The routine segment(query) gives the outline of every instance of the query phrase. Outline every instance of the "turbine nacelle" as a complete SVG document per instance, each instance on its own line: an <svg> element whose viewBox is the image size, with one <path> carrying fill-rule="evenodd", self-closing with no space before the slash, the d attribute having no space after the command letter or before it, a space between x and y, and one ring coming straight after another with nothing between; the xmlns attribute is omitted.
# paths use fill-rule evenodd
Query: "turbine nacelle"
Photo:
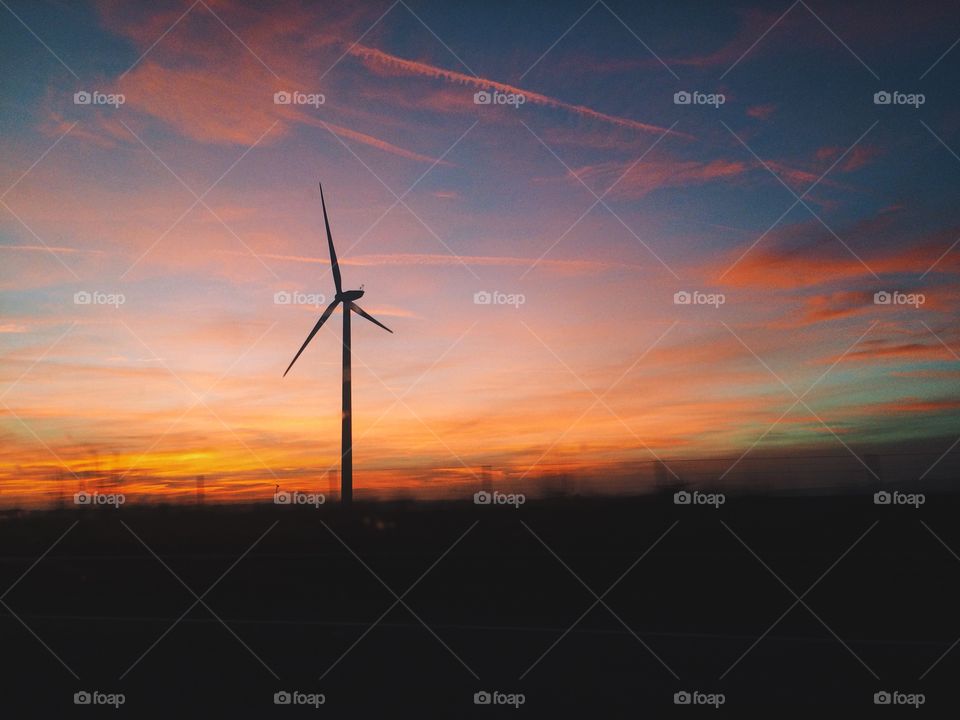
<svg viewBox="0 0 960 720"><path fill-rule="evenodd" d="M336 302L340 302L357 300L364 295L364 290L350 290L346 291L338 292L334 298Z"/></svg>

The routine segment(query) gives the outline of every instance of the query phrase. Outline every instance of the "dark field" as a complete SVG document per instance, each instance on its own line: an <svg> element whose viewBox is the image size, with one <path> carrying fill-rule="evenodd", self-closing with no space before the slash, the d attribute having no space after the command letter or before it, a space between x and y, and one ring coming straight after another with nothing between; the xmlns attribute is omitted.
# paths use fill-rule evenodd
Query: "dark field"
<svg viewBox="0 0 960 720"><path fill-rule="evenodd" d="M960 635L960 561L943 543L960 552L957 497L929 495L921 508L874 505L870 496L765 499L730 496L721 508L677 506L665 495L621 500L572 498L529 501L521 509L464 504L356 504L349 512L330 504L314 509L266 506L88 509L9 516L0 523L0 593L4 593L0 634L4 670L0 677L5 717L57 717L67 714L203 717L312 715L316 717L479 717L520 714L537 717L634 717L715 712L711 707L675 707L674 692L724 693L722 714L740 716L739 709L843 708L844 714L913 713L913 707L875 708L875 692L924 693L925 707L959 708L960 649L950 649ZM72 695L80 690L125 694L123 707L76 707ZM524 694L521 708L473 705L473 694L482 690ZM320 708L276 706L273 695L281 690L324 694ZM29 568L76 521L50 553Z"/></svg>

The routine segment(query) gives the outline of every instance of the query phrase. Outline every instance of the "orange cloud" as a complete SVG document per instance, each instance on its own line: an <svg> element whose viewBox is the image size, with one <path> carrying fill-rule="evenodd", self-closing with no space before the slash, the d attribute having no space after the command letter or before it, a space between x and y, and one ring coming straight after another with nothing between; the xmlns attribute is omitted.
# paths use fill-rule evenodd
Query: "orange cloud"
<svg viewBox="0 0 960 720"><path fill-rule="evenodd" d="M866 266L837 243L833 248L834 240L824 241L815 246L808 245L792 248L763 244L773 239L767 238L747 252L719 282L730 286L775 289L792 289L842 280L873 278L868 267L878 274L922 274L929 270L945 250L939 243L928 242L863 257ZM932 273L960 273L960 254L949 253L938 262ZM718 276L727 270L746 248L739 248L724 267L716 271Z"/></svg>
<svg viewBox="0 0 960 720"><path fill-rule="evenodd" d="M612 196L635 199L642 197L656 190L669 187L683 187L711 182L717 180L728 180L744 173L748 169L745 163L720 159L706 162L673 160L669 159L644 159L619 181L611 192ZM634 161L612 161L575 169L576 174L598 193L614 184Z"/></svg>

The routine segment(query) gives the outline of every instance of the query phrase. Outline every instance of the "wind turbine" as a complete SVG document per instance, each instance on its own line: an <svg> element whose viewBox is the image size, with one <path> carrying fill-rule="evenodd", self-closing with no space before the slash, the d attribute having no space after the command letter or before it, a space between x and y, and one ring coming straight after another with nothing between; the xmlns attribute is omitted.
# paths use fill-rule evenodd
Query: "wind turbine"
<svg viewBox="0 0 960 720"><path fill-rule="evenodd" d="M332 271L336 290L336 294L333 300L325 309L314 327L284 373L284 378L307 346L339 304L343 303L342 406L341 460L341 504L349 504L352 500L352 422L351 399L351 313L354 312L391 333L392 331L358 306L355 301L364 295L363 289L343 291L340 270L333 242L321 184L320 191Z"/></svg>

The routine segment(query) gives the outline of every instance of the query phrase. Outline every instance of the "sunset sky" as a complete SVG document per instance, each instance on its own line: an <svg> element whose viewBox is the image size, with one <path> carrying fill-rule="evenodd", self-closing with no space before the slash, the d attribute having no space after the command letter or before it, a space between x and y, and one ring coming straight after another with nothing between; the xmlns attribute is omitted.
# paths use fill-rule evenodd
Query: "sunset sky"
<svg viewBox="0 0 960 720"><path fill-rule="evenodd" d="M819 451L848 456L865 448L921 443L942 454L960 434L960 245L960 132L958 16L943 3L758 3L711 10L698 3L478 3L408 2L258 4L227 1L86 4L4 0L0 12L0 506L105 474L145 493L187 492L201 473L214 496L245 496L283 487L326 487L339 461L340 323L336 314L285 379L280 377L323 307L275 302L276 293L333 296L317 184L322 179L346 288L366 287L362 307L395 330L393 336L357 318L353 326L355 487L458 482L488 465L520 482L562 465L588 477L625 462ZM681 91L723 95L723 105L674 103ZM123 104L75 104L77 92L123 95ZM880 291L922 295L922 304L875 304ZM875 104L880 91L923 96L923 104ZM520 105L474 103L480 91L523 96ZM323 96L323 104L276 104L276 92ZM522 304L477 304L479 291L522 296ZM723 304L676 304L677 292L722 296ZM109 304L76 303L76 293L89 293Z"/></svg>

